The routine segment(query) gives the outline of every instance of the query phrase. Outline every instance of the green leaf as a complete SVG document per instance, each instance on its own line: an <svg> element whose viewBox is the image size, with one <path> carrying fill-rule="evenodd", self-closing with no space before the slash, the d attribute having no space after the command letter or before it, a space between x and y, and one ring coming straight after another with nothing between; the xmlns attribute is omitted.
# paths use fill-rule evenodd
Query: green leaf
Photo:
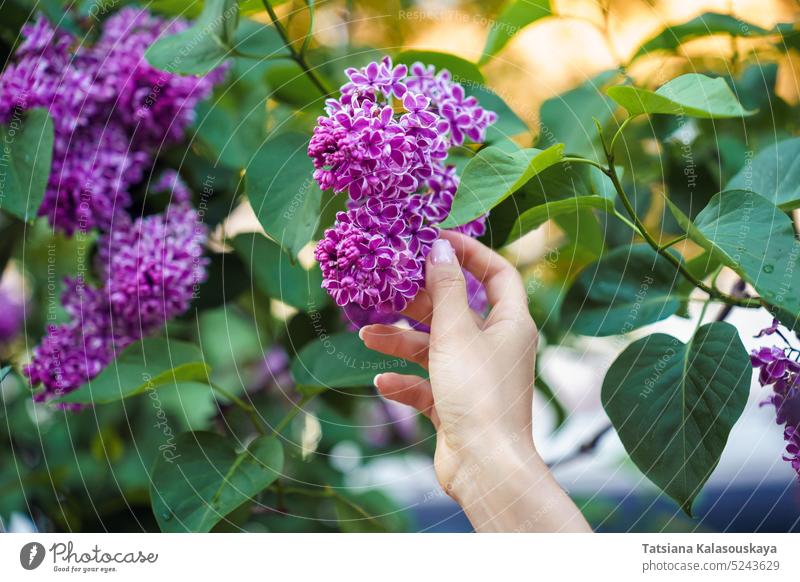
<svg viewBox="0 0 800 582"><path fill-rule="evenodd" d="M372 385L373 380L376 375L383 372L395 372L426 377L426 372L420 367L403 359L384 355L367 348L357 334L346 332L330 335L323 333L301 349L292 362L291 369L296 384L306 387L335 388L348 388Z"/></svg>
<svg viewBox="0 0 800 582"><path fill-rule="evenodd" d="M540 19L552 15L550 0L509 0L499 15L492 23L483 51L480 64L487 62L490 58L499 52L519 31Z"/></svg>
<svg viewBox="0 0 800 582"><path fill-rule="evenodd" d="M233 241L234 248L242 258L252 277L261 290L272 298L279 300L302 311L316 311L322 308L328 299L321 287L323 277L317 265L308 270L298 263L292 263L289 257L283 252L278 244L260 234L252 233L237 236Z"/></svg>
<svg viewBox="0 0 800 582"><path fill-rule="evenodd" d="M612 100L601 91L602 86L618 75L618 71L605 71L575 88L544 102L540 110L541 131L536 145L540 148L548 147L558 142L565 143L565 153L586 157L597 160L604 156L602 149L598 144L599 138L595 120L604 125L612 118L616 107Z"/></svg>
<svg viewBox="0 0 800 582"><path fill-rule="evenodd" d="M475 64L452 54L430 51L414 50L402 51L395 59L396 64L404 64L410 66L417 62L421 62L425 65L434 65L438 72L443 69L448 70L455 81L462 84L469 83L482 84L485 82L482 74Z"/></svg>
<svg viewBox="0 0 800 582"><path fill-rule="evenodd" d="M465 83L464 88L466 95L475 97L484 109L495 112L498 116L496 122L487 128L486 137L486 143L490 144L507 139L512 136L518 135L529 131L527 124L519 118L500 96L482 85L470 83Z"/></svg>
<svg viewBox="0 0 800 582"><path fill-rule="evenodd" d="M193 344L161 338L147 338L129 346L97 376L76 390L53 401L62 403L105 404L140 394L166 384L193 381L206 381L210 372L209 368L204 362L200 349Z"/></svg>
<svg viewBox="0 0 800 582"><path fill-rule="evenodd" d="M705 248L714 259L734 270L756 289L764 302L782 310L784 314L783 324L794 328L795 321L786 319L788 314L795 318L800 317L800 295L797 291L800 287L800 241L796 240L791 219L767 199L753 192L740 190L730 190L715 195L707 206L692 223L681 211L670 203L670 209L691 239Z"/></svg>
<svg viewBox="0 0 800 582"><path fill-rule="evenodd" d="M322 193L313 177L313 168L307 158L308 137L297 133L284 133L276 136L263 143L248 166L246 177L246 190L252 207L265 231L294 257L313 237L319 221L321 199Z"/></svg>
<svg viewBox="0 0 800 582"><path fill-rule="evenodd" d="M680 76L664 84L654 92L647 90L624 85L611 87L606 91L612 99L625 108L631 117L643 114L667 114L711 119L748 116L756 112L744 109L724 79L720 78L711 78L704 75L691 73Z"/></svg>
<svg viewBox="0 0 800 582"><path fill-rule="evenodd" d="M347 533L375 533L407 531L408 525L404 517L404 512L394 502L381 492L376 490L372 490L356 495L345 492L338 493L334 500L337 519L341 531Z"/></svg>
<svg viewBox="0 0 800 582"><path fill-rule="evenodd" d="M615 207L613 200L593 195L591 196L582 196L546 203L527 210L521 213L512 227L509 235L504 244L510 243L552 219L567 214L573 214L577 211L585 209L597 209L612 213Z"/></svg>
<svg viewBox="0 0 800 582"><path fill-rule="evenodd" d="M493 146L483 149L469 161L464 171L448 218L441 224L441 228L451 228L471 221L490 210L524 185L535 176L544 170L560 161L563 156L563 144L557 144L545 150L530 148L508 153L501 148Z"/></svg>
<svg viewBox="0 0 800 582"><path fill-rule="evenodd" d="M800 138L792 138L771 145L758 153L728 184L727 189L749 190L759 194L784 210L790 210L800 207Z"/></svg>
<svg viewBox="0 0 800 582"><path fill-rule="evenodd" d="M681 280L675 267L666 259L657 253L646 243L616 248L584 269L577 278L567 294L562 307L562 320L565 326L575 333L591 336L604 336L624 334L638 328L664 319L675 313L679 306L679 301L673 294Z"/></svg>
<svg viewBox="0 0 800 582"><path fill-rule="evenodd" d="M701 326L687 345L667 334L654 334L634 342L623 351L610 368L603 383L601 397L603 405L631 459L649 479L678 502L684 511L690 515L693 502L717 465L724 449L731 429L741 414L747 402L752 374L748 355L734 327L724 322L715 322Z"/></svg>
<svg viewBox="0 0 800 582"><path fill-rule="evenodd" d="M228 167L236 169L247 168L254 153L262 144L266 128L266 107L263 100L248 103L237 100L229 106L224 99L200 102L197 106L197 135L212 151L214 157Z"/></svg>
<svg viewBox="0 0 800 582"><path fill-rule="evenodd" d="M267 436L258 437L244 451L237 453L232 446L237 441L208 432L191 432L178 435L174 442L174 448L163 451L153 470L150 493L153 512L162 532L208 532L227 515L253 498L277 479L282 471L284 458L283 449L277 439Z"/></svg>
<svg viewBox="0 0 800 582"><path fill-rule="evenodd" d="M644 43L638 50L632 60L654 51L671 50L678 48L681 44L700 37L721 34L737 37L752 37L765 35L771 32L727 14L713 13L709 12L700 15L687 22L667 27L661 32Z"/></svg>
<svg viewBox="0 0 800 582"><path fill-rule="evenodd" d="M315 111L321 108L325 98L296 62L287 60L270 62L265 74L266 80L270 88L270 98L289 105L300 110L311 109Z"/></svg>
<svg viewBox="0 0 800 582"><path fill-rule="evenodd" d="M544 170L515 193L495 207L489 216L487 224L487 233L483 240L494 248L498 248L513 241L540 225L545 213L552 212L551 217L557 219L582 212L590 211L595 205L604 210L610 209L599 198L614 200L615 191L608 178L597 168L586 164L574 163L559 163ZM575 200L582 197L594 197L589 201ZM578 233L582 240L591 233Z"/></svg>
<svg viewBox="0 0 800 582"><path fill-rule="evenodd" d="M190 28L176 34L160 38L146 50L145 57L152 67L171 73L203 75L220 65L229 56L238 23L238 4L236 0L205 0L201 14Z"/></svg>
<svg viewBox="0 0 800 582"><path fill-rule="evenodd" d="M0 124L0 156L3 160L0 176L0 208L25 221L30 221L35 218L45 192L51 168L54 134L53 123L46 109L36 108L25 113L19 112L5 125Z"/></svg>

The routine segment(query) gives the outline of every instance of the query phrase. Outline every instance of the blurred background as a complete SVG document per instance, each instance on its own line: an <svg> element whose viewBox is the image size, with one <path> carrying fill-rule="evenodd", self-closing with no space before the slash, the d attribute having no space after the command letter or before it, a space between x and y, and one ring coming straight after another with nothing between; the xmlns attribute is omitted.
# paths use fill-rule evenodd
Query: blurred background
<svg viewBox="0 0 800 582"><path fill-rule="evenodd" d="M700 33L697 38L634 59L638 48L665 29L709 12L728 14L766 31L785 22L796 29L800 5L790 0L703 1L691 0L551 0L550 15L521 30L481 69L487 84L532 130L514 141L527 146L544 142L549 128L558 134L577 126L577 140L593 151L586 114L606 83L628 78L640 86L655 87L681 73L695 71L730 77L744 105L760 109L746 131L735 123L686 123L676 127L660 119L630 126L624 134L625 178L635 186L638 211L664 234L672 232L657 194L665 188L681 188L674 175L681 144L690 143L708 198L740 168L748 152L797 133L800 53L794 45L776 46L775 37ZM575 336L558 326L560 301L575 273L597 255L589 234L549 222L505 250L526 277L534 316L543 332L535 413L536 444L560 481L598 531L794 531L800 528L800 492L793 469L783 459L783 432L771 408L758 405L768 394L754 382L748 407L734 429L720 463L697 504L697 519L687 518L670 499L663 498L627 457L599 402L604 372L628 342L658 330L686 340L695 328L701 304L690 303L685 313L635 331L630 337L588 338ZM148 421L151 402L132 403L122 410L100 410L83 424L30 402L23 381L15 375L2 383L1 437L15 444L0 453L0 521L8 531L58 530L135 531L154 528L147 501L145 444L131 441L131 426ZM432 532L472 530L457 506L439 490L432 468L433 435L429 425L410 410L366 394L345 404L332 397L295 421L292 432L303 451L298 479L320 476L368 496L391 517L393 529ZM381 0L318 1L313 29L316 53L340 70L351 63L334 55L363 51L365 56L413 50L451 53L472 62L479 61L489 31L504 3L493 1L428 0L416 2ZM265 354L251 294L237 306L206 310L197 321L178 322L173 328L196 326L219 383L231 390L267 386L279 395L292 389L281 348ZM0 286L12 304L31 305L42 299L25 294L23 281L71 273L74 242L59 240L54 254L52 234L44 226L29 233L25 270L12 259ZM201 426L218 413L210 391L193 391L191 399L166 392L159 403L182 429ZM305 531L328 510L298 505L283 522L264 514L230 528L257 531ZM764 344L753 336L772 321L768 312L734 309L727 320L737 326L748 350ZM224 226L228 235L261 230L246 202L239 201ZM290 1L277 8L295 34L303 34L309 24L306 14ZM2 344L3 354L19 362L32 344L20 336ZM620 230L613 221L597 222L600 244L613 245ZM0 310L0 326L19 327L10 310ZM294 312L278 304L271 314L285 323ZM154 0L153 10L174 11L175 0ZM281 99L268 101L267 110L280 118ZM589 102L563 97L582 87ZM300 110L312 118L320 112L318 103ZM734 285L732 274L722 272L721 287ZM248 18L268 23L267 15L256 10ZM689 207L702 208L704 202L687 197ZM39 333L36 320L27 324L29 333ZM320 467L303 465L307 453ZM220 169L220 183L232 178ZM687 244L684 250L690 256L698 251Z"/></svg>

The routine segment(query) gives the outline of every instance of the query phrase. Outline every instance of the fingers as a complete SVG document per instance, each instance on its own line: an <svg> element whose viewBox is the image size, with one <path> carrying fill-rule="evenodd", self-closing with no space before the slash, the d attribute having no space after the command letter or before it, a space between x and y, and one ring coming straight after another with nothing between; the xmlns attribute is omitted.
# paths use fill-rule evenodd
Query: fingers
<svg viewBox="0 0 800 582"><path fill-rule="evenodd" d="M528 314L527 297L519 272L509 262L498 254L476 240L454 231L442 230L440 236L444 239L450 241L462 265L484 284L490 304L494 306L492 312L493 317L513 317L521 313Z"/></svg>
<svg viewBox="0 0 800 582"><path fill-rule="evenodd" d="M405 359L414 362L427 369L428 365L428 358L429 334L420 331L405 329L391 325L375 324L363 327L359 332L359 336L368 348L391 356Z"/></svg>
<svg viewBox="0 0 800 582"><path fill-rule="evenodd" d="M434 407L434 402L430 382L417 376L392 373L385 373L375 376L374 383L379 393L386 398L413 407L429 418L438 430L439 420Z"/></svg>
<svg viewBox="0 0 800 582"><path fill-rule="evenodd" d="M426 290L432 303L431 334L433 338L447 336L453 334L468 334L477 330L468 303L465 279L453 248L448 240L441 238L435 241L427 258L426 269Z"/></svg>

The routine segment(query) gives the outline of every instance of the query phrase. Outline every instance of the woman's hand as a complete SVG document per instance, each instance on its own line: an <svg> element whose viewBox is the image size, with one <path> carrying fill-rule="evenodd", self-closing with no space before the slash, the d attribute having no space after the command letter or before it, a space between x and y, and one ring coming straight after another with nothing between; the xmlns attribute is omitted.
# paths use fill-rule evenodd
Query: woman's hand
<svg viewBox="0 0 800 582"><path fill-rule="evenodd" d="M430 380L394 373L379 374L374 383L383 396L413 406L431 419L437 431L435 470L443 489L460 503L478 531L590 531L578 510L556 483L537 453L531 436L532 406L537 330L528 310L526 293L517 270L505 259L469 237L444 230L428 256L425 287L404 314L431 327L431 334L382 324L363 327L359 335L371 349L420 364L429 371ZM492 309L485 320L469 308L462 266L484 283Z"/></svg>

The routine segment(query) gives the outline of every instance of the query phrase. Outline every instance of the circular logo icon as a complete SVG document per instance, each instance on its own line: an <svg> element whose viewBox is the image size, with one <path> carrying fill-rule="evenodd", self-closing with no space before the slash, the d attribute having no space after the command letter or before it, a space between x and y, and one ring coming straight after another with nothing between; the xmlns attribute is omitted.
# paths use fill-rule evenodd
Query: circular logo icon
<svg viewBox="0 0 800 582"><path fill-rule="evenodd" d="M41 565L45 557L45 548L41 543L35 542L30 542L23 546L20 552L20 562L23 568L27 570L33 570Z"/></svg>

